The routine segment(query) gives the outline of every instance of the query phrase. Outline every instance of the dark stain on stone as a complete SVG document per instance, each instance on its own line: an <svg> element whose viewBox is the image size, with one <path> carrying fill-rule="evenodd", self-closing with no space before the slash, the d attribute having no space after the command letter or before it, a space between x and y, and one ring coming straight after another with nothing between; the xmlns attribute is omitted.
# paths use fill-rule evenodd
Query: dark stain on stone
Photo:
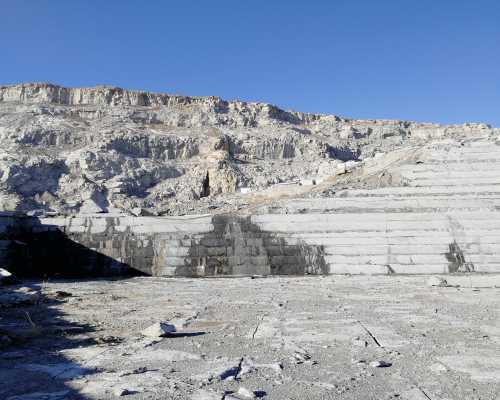
<svg viewBox="0 0 500 400"><path fill-rule="evenodd" d="M175 274L181 276L251 275L285 275L328 274L328 267L325 260L325 252L323 246L314 246L301 241L292 244L276 233L262 231L259 226L251 222L251 217L242 217L227 215L213 216L214 231L208 233L196 240L192 240L186 266L177 267Z"/></svg>
<svg viewBox="0 0 500 400"><path fill-rule="evenodd" d="M474 272L474 265L470 262L466 262L465 257L462 250L456 241L449 244L449 252L445 254L446 257L449 263L448 269L450 273L459 272Z"/></svg>
<svg viewBox="0 0 500 400"><path fill-rule="evenodd" d="M80 277L121 276L143 274L151 275L188 276L285 275L329 274L324 247L311 245L295 238L287 238L275 232L263 231L258 225L253 223L250 216L219 215L212 217L213 230L205 233L174 232L166 233L133 233L128 225L117 231L115 218L100 217L100 227L105 219L105 229L95 229L93 219L86 220L81 231L70 229L66 226L52 225L45 219L43 223L37 218L18 218L14 229L4 233L0 238L10 245L0 253L2 263L18 276L43 276Z"/></svg>

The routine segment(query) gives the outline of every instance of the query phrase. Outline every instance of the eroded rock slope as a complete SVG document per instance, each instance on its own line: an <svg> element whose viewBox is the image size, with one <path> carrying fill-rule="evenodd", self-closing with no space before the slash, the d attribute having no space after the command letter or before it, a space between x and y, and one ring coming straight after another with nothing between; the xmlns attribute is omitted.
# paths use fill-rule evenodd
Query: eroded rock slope
<svg viewBox="0 0 500 400"><path fill-rule="evenodd" d="M354 120L331 115L320 115L285 111L269 104L226 101L216 97L190 97L132 91L111 87L69 88L48 84L34 83L0 87L0 210L52 212L62 214L108 212L116 209L138 215L172 215L209 212L220 209L236 209L248 205L246 195L288 183L311 183L345 172L382 152L425 144L434 139L451 137L457 140L477 134L498 136L500 131L484 124L442 125L386 120Z"/></svg>

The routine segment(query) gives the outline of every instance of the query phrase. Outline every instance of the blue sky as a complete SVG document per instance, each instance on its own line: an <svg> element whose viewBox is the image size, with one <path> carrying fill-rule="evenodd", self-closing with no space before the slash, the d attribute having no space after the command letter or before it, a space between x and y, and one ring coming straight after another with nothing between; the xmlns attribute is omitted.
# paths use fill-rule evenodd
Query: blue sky
<svg viewBox="0 0 500 400"><path fill-rule="evenodd" d="M228 99L270 102L286 109L334 114L358 118L390 118L447 123L486 122L500 127L500 1L494 0L319 0L185 1L77 0L0 0L0 84L34 81L44 81L71 86L115 85L121 87L190 95L216 95Z"/></svg>

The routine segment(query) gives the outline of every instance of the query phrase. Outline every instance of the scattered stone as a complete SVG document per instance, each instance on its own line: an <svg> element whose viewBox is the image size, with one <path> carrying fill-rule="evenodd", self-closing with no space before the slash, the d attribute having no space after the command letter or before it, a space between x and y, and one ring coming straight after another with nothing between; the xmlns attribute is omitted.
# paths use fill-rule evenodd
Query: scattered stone
<svg viewBox="0 0 500 400"><path fill-rule="evenodd" d="M428 368L432 371L436 373L439 373L448 371L448 368L444 365L441 363L434 363Z"/></svg>
<svg viewBox="0 0 500 400"><path fill-rule="evenodd" d="M368 346L368 342L364 340L357 338L356 338L352 340L352 342L353 346L362 347L366 347Z"/></svg>
<svg viewBox="0 0 500 400"><path fill-rule="evenodd" d="M281 374L283 369L284 368L282 363L281 362L277 362L275 363L266 364L263 366L267 366L271 369L277 374Z"/></svg>
<svg viewBox="0 0 500 400"><path fill-rule="evenodd" d="M344 163L337 165L337 166L335 170L335 175L342 175L346 173L346 167L345 163Z"/></svg>
<svg viewBox="0 0 500 400"><path fill-rule="evenodd" d="M270 369L276 374L281 374L283 369L283 365L281 362L267 363L256 363L253 359L248 357L244 357L240 364L240 369L237 377L239 378L250 373L254 372L258 370Z"/></svg>
<svg viewBox="0 0 500 400"><path fill-rule="evenodd" d="M72 295L72 293L61 290L59 290L55 292L56 297L60 298L64 298L71 297Z"/></svg>
<svg viewBox="0 0 500 400"><path fill-rule="evenodd" d="M384 368L391 367L392 365L392 363L381 360L376 360L378 361L371 361L369 365L374 368Z"/></svg>
<svg viewBox="0 0 500 400"><path fill-rule="evenodd" d="M219 380L234 380L240 372L240 365L238 364L225 369L221 372L218 375Z"/></svg>
<svg viewBox="0 0 500 400"><path fill-rule="evenodd" d="M311 359L311 357L307 352L303 351L296 351L293 356L297 364L300 364L305 362Z"/></svg>
<svg viewBox="0 0 500 400"><path fill-rule="evenodd" d="M255 363L252 358L247 358L245 357L240 364L240 368L239 375L242 376L248 374L257 370L257 368Z"/></svg>
<svg viewBox="0 0 500 400"><path fill-rule="evenodd" d="M167 336L168 335L176 332L176 329L174 325L167 323L161 322L159 322L152 325L145 329L141 332L143 336L154 338Z"/></svg>
<svg viewBox="0 0 500 400"><path fill-rule="evenodd" d="M101 336L95 339L97 343L101 344L116 345L123 342L124 340L123 338L110 335L111 336Z"/></svg>
<svg viewBox="0 0 500 400"><path fill-rule="evenodd" d="M433 287L431 286L445 287L449 286L448 283L445 279L435 276L431 276L427 281L427 285Z"/></svg>
<svg viewBox="0 0 500 400"><path fill-rule="evenodd" d="M19 283L19 280L12 274L7 270L2 268L0 268L0 285L11 285Z"/></svg>
<svg viewBox="0 0 500 400"><path fill-rule="evenodd" d="M128 389L124 388L116 388L114 389L113 390L113 394L118 397L125 396L133 393Z"/></svg>

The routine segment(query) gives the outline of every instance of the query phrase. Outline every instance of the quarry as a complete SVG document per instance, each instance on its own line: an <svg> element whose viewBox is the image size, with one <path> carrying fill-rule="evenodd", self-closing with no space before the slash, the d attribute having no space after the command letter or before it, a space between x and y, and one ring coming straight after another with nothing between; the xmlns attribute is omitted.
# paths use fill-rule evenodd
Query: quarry
<svg viewBox="0 0 500 400"><path fill-rule="evenodd" d="M44 83L0 86L0 355L0 398L9 400L108 399L119 397L134 399L403 399L412 400L497 399L500 395L500 129L484 124L445 125L393 120L356 120L338 116L286 111L268 104L133 91L114 87L70 88Z"/></svg>

